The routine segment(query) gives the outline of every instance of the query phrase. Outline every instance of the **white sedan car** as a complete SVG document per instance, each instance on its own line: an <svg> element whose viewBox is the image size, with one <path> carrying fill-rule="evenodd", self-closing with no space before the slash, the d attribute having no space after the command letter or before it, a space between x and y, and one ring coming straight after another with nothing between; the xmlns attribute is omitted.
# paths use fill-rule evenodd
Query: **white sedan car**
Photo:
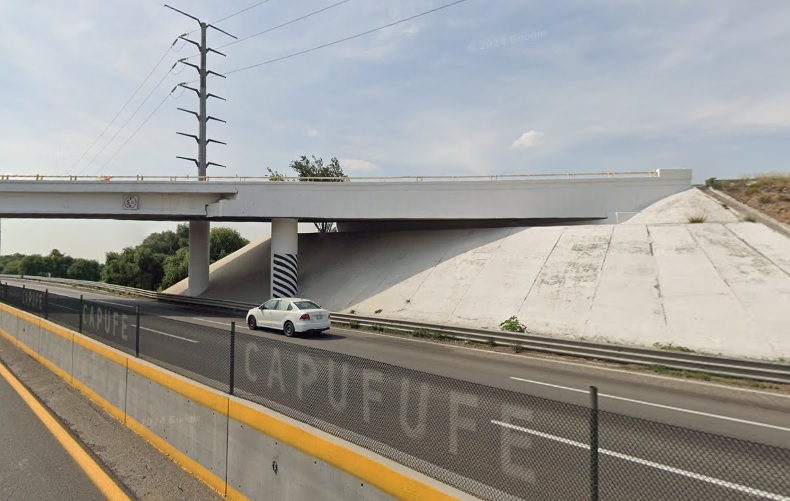
<svg viewBox="0 0 790 501"><path fill-rule="evenodd" d="M290 337L299 332L312 332L319 333L331 328L330 313L311 300L300 298L274 298L253 309L249 310L247 314L247 324L252 331L260 327L282 330L286 336Z"/></svg>

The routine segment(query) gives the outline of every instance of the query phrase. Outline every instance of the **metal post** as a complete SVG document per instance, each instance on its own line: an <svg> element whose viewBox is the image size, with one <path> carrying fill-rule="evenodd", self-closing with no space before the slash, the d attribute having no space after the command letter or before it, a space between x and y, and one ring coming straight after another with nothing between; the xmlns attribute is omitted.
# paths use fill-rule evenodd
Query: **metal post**
<svg viewBox="0 0 790 501"><path fill-rule="evenodd" d="M232 396L234 393L234 387L235 365L235 321L231 322L230 353L230 363L229 386L229 392Z"/></svg>
<svg viewBox="0 0 790 501"><path fill-rule="evenodd" d="M44 298L44 306L43 304L44 310L44 318L48 320L49 307L48 300L49 298L48 293L48 289L45 289Z"/></svg>
<svg viewBox="0 0 790 501"><path fill-rule="evenodd" d="M136 317L135 340L135 356L139 359L140 353L140 308L137 304L135 308Z"/></svg>
<svg viewBox="0 0 790 501"><path fill-rule="evenodd" d="M599 497L599 490L598 443L598 391L596 386L589 386L590 402L590 499L593 501L598 501Z"/></svg>
<svg viewBox="0 0 790 501"><path fill-rule="evenodd" d="M207 118L206 113L207 89L206 85L207 71L206 65L207 45L206 37L207 25L205 22L199 22L201 33L200 56L199 85L199 113L198 166L198 179L204 181L206 177L207 146L206 129Z"/></svg>
<svg viewBox="0 0 790 501"><path fill-rule="evenodd" d="M84 300L83 295L80 295L79 306L79 323L78 332L82 334L83 326L83 315L84 307L83 309Z"/></svg>

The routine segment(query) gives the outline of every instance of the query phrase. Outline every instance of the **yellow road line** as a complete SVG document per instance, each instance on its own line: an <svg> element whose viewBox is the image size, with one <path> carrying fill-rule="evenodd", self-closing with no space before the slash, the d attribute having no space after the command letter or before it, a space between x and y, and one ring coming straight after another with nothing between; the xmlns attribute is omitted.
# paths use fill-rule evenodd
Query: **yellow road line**
<svg viewBox="0 0 790 501"><path fill-rule="evenodd" d="M108 499L117 500L131 500L127 495L115 482L62 426L35 398L5 366L0 363L0 374L11 386L53 435L61 445L96 486Z"/></svg>

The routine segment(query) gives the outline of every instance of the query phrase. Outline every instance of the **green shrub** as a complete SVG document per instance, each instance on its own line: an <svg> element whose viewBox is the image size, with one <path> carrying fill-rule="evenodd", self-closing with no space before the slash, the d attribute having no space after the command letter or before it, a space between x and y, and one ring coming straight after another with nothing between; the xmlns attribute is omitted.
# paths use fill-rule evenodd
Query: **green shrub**
<svg viewBox="0 0 790 501"><path fill-rule="evenodd" d="M511 317L499 324L500 329L504 331L522 333L526 332L526 326L520 322L516 316L511 316Z"/></svg>
<svg viewBox="0 0 790 501"><path fill-rule="evenodd" d="M360 322L355 320L351 320L350 322L349 320L349 327L352 329L359 329L360 327Z"/></svg>
<svg viewBox="0 0 790 501"><path fill-rule="evenodd" d="M513 352L516 353L520 353L524 350L523 346L519 343L516 343L511 346Z"/></svg>

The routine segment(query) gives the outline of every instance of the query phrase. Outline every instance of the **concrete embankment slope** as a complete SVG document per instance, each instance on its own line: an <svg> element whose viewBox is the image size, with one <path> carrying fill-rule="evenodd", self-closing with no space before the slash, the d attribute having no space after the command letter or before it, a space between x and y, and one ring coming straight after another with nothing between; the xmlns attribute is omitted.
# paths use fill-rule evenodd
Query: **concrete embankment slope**
<svg viewBox="0 0 790 501"><path fill-rule="evenodd" d="M300 295L315 299L331 310L372 315L379 309L382 317L491 328L514 314L535 333L651 346L655 343L668 343L708 352L751 357L790 358L790 248L790 239L758 223L740 222L738 215L695 189L666 198L619 225L601 225L432 231L302 234L299 241ZM269 240L265 237L214 267L206 296L255 302L265 299L269 282ZM700 224L688 223L695 215L706 220Z"/></svg>

